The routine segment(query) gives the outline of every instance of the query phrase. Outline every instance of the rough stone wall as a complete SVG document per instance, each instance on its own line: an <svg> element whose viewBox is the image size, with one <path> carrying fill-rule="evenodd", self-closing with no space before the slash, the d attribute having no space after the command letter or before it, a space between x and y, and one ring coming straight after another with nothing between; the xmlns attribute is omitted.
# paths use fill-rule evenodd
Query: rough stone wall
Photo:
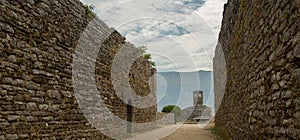
<svg viewBox="0 0 300 140"><path fill-rule="evenodd" d="M157 120L160 120L156 123L160 125L171 124L175 124L175 122L174 113L157 113Z"/></svg>
<svg viewBox="0 0 300 140"><path fill-rule="evenodd" d="M219 109L224 95L226 84L226 63L224 55L224 53L220 44L218 44L215 51L215 57L213 58L213 62L214 86L214 94L215 94L214 98L215 108L215 113Z"/></svg>
<svg viewBox="0 0 300 140"><path fill-rule="evenodd" d="M300 47L300 1L294 1L278 0L274 1L262 0L229 0L225 7L221 31L219 37L219 42L223 50L226 61L227 77L226 87L224 97L219 110L216 115L216 125L221 128L226 135L233 139L275 139L279 138L288 139L300 139Z"/></svg>
<svg viewBox="0 0 300 140"><path fill-rule="evenodd" d="M84 138L89 139L112 139L99 131L85 117L79 107L74 95L74 87L72 79L72 63L76 46L81 35L90 22L95 16L88 11L82 3L77 0L67 0L63 1L51 0L18 0L14 1L4 0L0 0L0 53L1 57L0 90L0 139L80 139ZM94 20L99 26L97 30L93 30L95 34L108 33L112 34L104 34L104 42L99 52L96 64L96 81L100 96L104 98L104 102L111 111L122 119L127 119L127 110L126 103L120 100L116 95L113 87L110 73L112 61L114 56L125 43L125 39L117 32L113 31L99 19ZM129 74L130 80L130 84L138 95L145 96L149 94L156 95L156 89L150 90L156 80L150 78L155 72L148 61L139 58L132 65ZM132 122L150 122L156 118L156 106L152 106L145 109L133 108ZM106 128L112 128L122 136L126 132L127 124L117 124ZM156 102L156 96L155 96L149 102ZM102 114L99 114L101 118L108 117ZM137 51L131 44L131 50Z"/></svg>
<svg viewBox="0 0 300 140"><path fill-rule="evenodd" d="M153 128L155 123L153 123L156 119L157 106L156 103L156 80L155 76L156 72L156 69L152 67L150 62L141 57L138 58L131 63L131 59L135 56L140 55L137 49L130 43L126 43L123 37L117 32L113 32L108 38L104 44L101 48L97 58L96 67L96 73L98 77L97 83L97 87L102 94L103 92L102 96L107 107L111 110L113 114L119 117L124 120L127 120L133 122L132 127L132 131L140 131ZM116 122L116 120L111 120L117 129L111 131L115 131L117 133L114 135L122 134L122 130L126 130L126 124L122 124L122 122ZM128 120L128 111L127 104L129 104L132 108L132 119ZM139 97L143 97L147 96L151 98L146 100L142 100L126 93L130 93L138 95ZM119 63L117 59L123 59L118 52L125 56L124 63ZM113 63L118 63L117 65L119 66L116 71L112 70ZM110 75L116 75L117 81L113 81ZM140 104L147 105L148 107L143 107L139 108L134 106L140 106ZM129 89L122 85L127 84L127 79L130 89ZM124 69L129 69L129 73L124 72ZM117 96L116 90L122 94ZM124 97L125 101L118 96ZM128 66L126 63L132 64ZM120 84L122 86L115 87ZM123 49L123 53L121 49ZM129 101L132 103L128 103ZM119 57L121 58L114 58Z"/></svg>

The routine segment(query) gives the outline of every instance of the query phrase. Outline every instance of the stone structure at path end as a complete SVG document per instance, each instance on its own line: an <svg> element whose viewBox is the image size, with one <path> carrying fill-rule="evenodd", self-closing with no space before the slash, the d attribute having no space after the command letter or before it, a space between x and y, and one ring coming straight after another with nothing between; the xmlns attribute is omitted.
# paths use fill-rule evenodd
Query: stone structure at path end
<svg viewBox="0 0 300 140"><path fill-rule="evenodd" d="M210 120L211 116L211 108L204 105L203 103L204 95L203 91L194 91L193 94L193 98L194 106L186 108L182 110L182 113L179 120L182 121L192 122L205 121Z"/></svg>

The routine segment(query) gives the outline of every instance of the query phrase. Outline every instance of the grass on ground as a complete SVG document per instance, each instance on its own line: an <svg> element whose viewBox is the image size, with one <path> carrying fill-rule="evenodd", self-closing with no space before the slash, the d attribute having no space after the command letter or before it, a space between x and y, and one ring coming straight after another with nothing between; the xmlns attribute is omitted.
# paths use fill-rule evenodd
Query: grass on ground
<svg viewBox="0 0 300 140"><path fill-rule="evenodd" d="M215 126L212 127L207 130L210 130L211 131L214 136L215 134L216 139L219 140L225 140L229 139L225 137L225 136L219 128Z"/></svg>

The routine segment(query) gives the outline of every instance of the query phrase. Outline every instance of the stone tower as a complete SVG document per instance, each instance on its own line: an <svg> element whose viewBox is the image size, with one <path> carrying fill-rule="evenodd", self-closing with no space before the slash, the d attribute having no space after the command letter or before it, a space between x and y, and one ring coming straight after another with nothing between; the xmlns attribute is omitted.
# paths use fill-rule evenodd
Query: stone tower
<svg viewBox="0 0 300 140"><path fill-rule="evenodd" d="M193 94L194 102L194 106L203 106L203 91L197 90L198 91L194 91Z"/></svg>

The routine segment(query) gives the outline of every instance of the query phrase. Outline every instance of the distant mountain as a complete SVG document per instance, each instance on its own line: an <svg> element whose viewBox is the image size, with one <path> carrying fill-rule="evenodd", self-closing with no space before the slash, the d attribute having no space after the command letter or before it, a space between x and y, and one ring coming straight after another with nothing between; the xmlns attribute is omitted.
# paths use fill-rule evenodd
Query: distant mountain
<svg viewBox="0 0 300 140"><path fill-rule="evenodd" d="M204 91L204 104L208 106L213 107L214 103L213 89L213 78L212 71L204 71L200 70L202 71L190 72L158 72L157 75L158 75L157 80L157 89L158 107L158 111L161 111L164 106L173 104L178 106L183 109L184 108L188 107L193 106L193 91L197 90L201 90Z"/></svg>

